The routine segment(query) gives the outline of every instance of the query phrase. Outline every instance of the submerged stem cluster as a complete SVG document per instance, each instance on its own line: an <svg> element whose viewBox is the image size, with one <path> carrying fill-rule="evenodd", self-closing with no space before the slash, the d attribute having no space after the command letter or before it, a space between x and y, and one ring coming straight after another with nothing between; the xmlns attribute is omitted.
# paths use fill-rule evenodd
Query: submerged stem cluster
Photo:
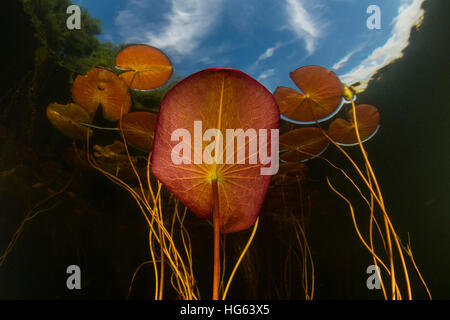
<svg viewBox="0 0 450 320"><path fill-rule="evenodd" d="M411 289L410 278L405 258L405 252L411 259L411 261L425 288L430 299L432 298L430 292L415 263L410 246L404 247L391 221L382 196L381 190L366 151L361 140L358 128L355 109L355 103L351 101L353 112L353 120L360 150L364 160L365 170L361 169L342 147L327 135L324 130L323 133L344 155L355 169L360 177L363 181L370 194L370 200L365 197L361 189L349 175L326 159L325 160L334 167L341 171L345 176L357 190L368 206L370 213L369 240L367 241L365 237L360 232L352 203L341 193L334 187L329 178L327 178L327 182L330 188L348 204L354 226L360 240L370 253L376 266L381 266L388 276L390 284L390 290L388 291L380 273L379 279L383 294L385 299L400 300L403 296L399 283L397 269L400 268L403 274L404 284L407 297L410 301L413 297ZM386 258L382 259L375 248L374 240L375 235L379 236L384 249ZM381 218L384 225L384 230L380 225L376 216L376 206L381 212Z"/></svg>

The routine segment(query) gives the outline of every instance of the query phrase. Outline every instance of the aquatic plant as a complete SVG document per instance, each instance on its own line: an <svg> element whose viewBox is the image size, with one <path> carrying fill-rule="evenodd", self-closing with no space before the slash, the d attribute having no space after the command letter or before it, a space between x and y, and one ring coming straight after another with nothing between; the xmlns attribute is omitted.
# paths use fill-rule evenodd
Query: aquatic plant
<svg viewBox="0 0 450 320"><path fill-rule="evenodd" d="M291 78L301 92L285 87L278 87L274 93L274 97L279 105L282 119L298 124L312 124L325 121L331 118L339 111L342 104L343 88L341 83L334 73L320 66L305 66L297 69L289 74Z"/></svg>
<svg viewBox="0 0 450 320"><path fill-rule="evenodd" d="M162 212L161 197L161 184L150 177L150 153L145 159L145 167L141 169L137 168L139 158L131 156L127 146L128 141L137 148L150 152L152 145L152 139L156 118L155 114L148 112L129 112L132 105L130 90L151 90L163 85L172 74L170 61L160 50L144 45L133 45L122 50L116 57L116 69L123 72L118 75L111 70L101 67L94 67L85 75L77 75L73 87L73 96L78 105L70 104L66 107L53 104L48 107L47 117L57 129L74 139L81 139L81 132L85 132L85 152L76 146L64 153L70 161L85 167L89 166L101 172L114 183L127 190L136 201L150 228L149 240L151 260L147 262L153 264L155 272L155 299L163 299L164 266L167 262L174 273L169 277L173 287L183 299L195 299L199 296L195 288L192 270L191 253L189 236L183 226L185 212L180 212L178 202L175 202L171 229L166 228ZM94 129L115 131L122 134L123 142L104 147L95 144L91 152L90 137ZM116 127L107 128L95 125L92 122L99 107L102 108L103 117L111 121L118 121ZM177 224L182 241L181 252L174 243L176 227ZM138 183L137 188L127 183L130 172ZM142 265L137 268L130 286L130 290L136 274ZM155 241L160 251L156 252ZM124 170L128 172L124 175Z"/></svg>
<svg viewBox="0 0 450 320"><path fill-rule="evenodd" d="M131 98L126 84L114 73L106 68L95 67L89 71L87 75L78 75L74 82L72 91L75 101L90 114L95 114L95 113L100 105L102 108L104 118L111 120L116 120L120 119L122 115L128 113L131 107Z"/></svg>
<svg viewBox="0 0 450 320"><path fill-rule="evenodd" d="M131 45L120 51L116 57L116 64L115 68L118 70L123 71L119 76L131 89L143 91L147 91L155 89L165 84L170 78L172 76L173 70L171 62L167 56L161 51L153 47L144 45Z"/></svg>
<svg viewBox="0 0 450 320"><path fill-rule="evenodd" d="M323 153L328 147L330 143L319 128L313 127L304 127L292 130L285 133L280 136L280 158L282 161L293 162L303 162L313 158Z"/></svg>
<svg viewBox="0 0 450 320"><path fill-rule="evenodd" d="M250 77L240 71L228 69L209 69L194 74L177 84L165 97L160 107L153 150L151 170L156 177L191 210L200 217L206 219L213 213L214 231L214 278L213 299L218 299L220 266L219 247L220 232L225 234L244 230L254 225L265 197L271 179L271 175L261 175L260 170L263 164L236 164L233 158L238 158L238 151L234 147L234 140L225 142L217 135L210 144L203 140L203 133L214 128L220 132L231 129L251 128L255 130L257 136L248 139L259 141L268 137L261 137L260 129L279 129L279 110L275 101L270 92ZM172 133L182 128L194 138L194 142L186 146L183 156L187 161L173 166L172 151L178 143L173 140ZM206 155L212 144L214 148L214 159L197 162L190 161L186 152L201 157ZM259 157L259 151L249 149L252 141L248 141L243 145L236 147L250 150L246 159L252 156ZM203 131L196 132L195 121L201 121ZM202 143L201 148L196 148L195 143ZM233 151L224 153L223 149ZM271 149L269 143L266 150ZM221 160L226 155L226 161Z"/></svg>
<svg viewBox="0 0 450 320"><path fill-rule="evenodd" d="M132 112L123 116L121 120L121 131L125 140L129 143L135 147L144 151L151 152L152 150L154 134L156 123L157 116L153 113L147 112Z"/></svg>
<svg viewBox="0 0 450 320"><path fill-rule="evenodd" d="M359 105L347 112L347 121L341 118L337 118L329 125L328 132L329 136L338 144L344 146L354 146L359 144L357 133L355 128L358 127L358 133L362 143L363 143L371 139L377 132L379 128L380 117L377 109L373 106L365 104L363 105ZM353 112L356 112L356 119L358 119L358 126L354 121Z"/></svg>
<svg viewBox="0 0 450 320"><path fill-rule="evenodd" d="M54 127L59 131L69 137L76 140L83 140L87 138L88 134L91 135L92 131L87 127L82 125L82 123L90 123L90 116L88 112L77 104L71 103L64 105L53 103L47 107L46 111L47 117Z"/></svg>
<svg viewBox="0 0 450 320"><path fill-rule="evenodd" d="M293 225L295 241L300 251L300 255L289 250L286 262L296 256L302 266L301 280L306 299L314 298L315 272L313 258L307 239L308 206L302 185L307 167L303 162L314 159L321 159L342 173L366 203L369 210L369 236L361 234L353 204L326 178L329 187L348 204L355 230L361 241L373 258L374 264L383 268L389 277L391 290L389 295L383 277L379 274L384 298L401 299L403 295L398 280L398 267L402 268L408 299L412 296L405 256L409 256L414 267L426 288L426 284L415 263L410 246L402 244L388 215L377 180L363 143L371 139L379 129L379 111L371 105L355 105L356 96L351 88L341 83L335 74L320 66L301 67L289 74L301 92L281 86L272 94L257 82L242 72L230 69L209 69L193 74L179 83L168 92L161 103L158 114L149 112L131 112L132 102L130 91L144 92L156 89L168 81L173 72L170 60L158 49L144 45L131 45L118 53L116 60L118 75L112 70L96 67L86 75L76 77L73 88L73 97L78 104L59 105L51 104L47 109L47 116L54 127L73 139L85 140L85 151L73 148L81 163L87 164L101 172L114 183L127 190L136 202L149 227L149 244L151 259L138 266L131 280L129 295L138 272L147 264L153 265L155 280L155 300L164 298L164 284L167 276L173 289L184 299L200 299L194 275L189 233L184 224L188 209L201 218L213 220L214 243L212 299L225 299L233 278L256 233L259 213L271 181L271 175L261 175L262 164L245 163L251 156L258 157L259 151L250 152L250 139L244 146L249 152L242 163L226 160L239 159L239 150L234 150L234 142L222 141L222 136L216 133L226 129L255 128L257 141L262 138L260 129L278 129L280 117L299 126L282 134L280 138L280 170L272 180L272 195L283 199L285 215L281 218ZM225 253L221 262L220 254L221 235L245 230L253 226L253 230L225 285ZM323 155L330 144L335 146L354 167L364 185L358 186L357 180ZM104 147L96 145L90 148L90 137L96 129L116 131L121 134L123 142ZM118 122L116 127L107 128L96 126L91 122L100 106L106 119ZM190 137L201 134L199 149L193 144L172 140L177 129ZM364 162L364 169L358 165L341 146L359 146ZM122 169L135 174L134 186L118 175ZM300 197L300 217L291 210L293 194ZM177 148L183 151L180 164L173 165L172 151ZM146 153L146 157L130 155L129 144ZM163 212L164 202L172 202L172 218ZM345 104L352 105L345 110L344 118L334 118ZM174 196L163 200L163 184ZM381 257L376 241L380 241L385 257ZM192 162L190 156L199 157L204 161ZM233 153L229 154L226 146L233 144ZM203 133L215 129L206 140ZM169 277L165 266L169 266L171 272Z"/></svg>
<svg viewBox="0 0 450 320"><path fill-rule="evenodd" d="M0 256L0 267L5 263L6 259L11 252L14 248L17 242L20 238L26 225L32 221L39 216L54 209L58 204L55 200L64 193L68 189L72 182L73 178L72 176L67 182L59 191L53 192L47 197L37 203L29 210L25 214L19 225L14 233L11 238L7 246L3 252ZM7 170L10 172L0 172L0 177L5 176L8 174L12 174L16 170ZM43 207L48 203L52 204L47 207Z"/></svg>
<svg viewBox="0 0 450 320"><path fill-rule="evenodd" d="M189 128L193 132L192 125L196 119L203 121L205 130L212 127L267 129L279 128L279 111L272 94L250 77L236 70L220 69L205 70L186 79L173 88L161 104L156 133L156 114L148 112L130 112L131 103L128 91L123 89L124 85L131 90L145 91L152 90L166 82L172 73L171 61L158 49L142 45L132 45L119 52L116 59L116 69L122 72L117 77L111 70L95 67L85 76L76 76L72 94L82 110L83 118L72 116L72 113L59 111L57 115L64 114L66 126L73 130L86 128L98 129L119 131L122 135L126 155L137 179L138 187L132 187L119 177L119 161L114 162L117 166L116 173L101 159L117 159L124 156L95 144L92 157L86 130L86 151L78 150L69 153L80 163L89 164L114 182L127 190L137 202L150 227L149 238L152 260L139 266L136 271L150 262L155 266L155 299L163 298L164 264L169 263L176 281L171 280L172 286L183 299L197 299L200 293L194 291L195 283L192 268L192 259L188 233L183 225L184 215L180 217L177 199L170 231L165 227L161 201L161 182L156 182L156 192L151 180L150 171L191 210L202 218L209 218L214 207L214 264L213 299L219 299L219 289L225 299L236 270L249 246L257 228L257 218L270 182L270 175L260 175L260 165L208 165L180 166L174 170L163 156L170 156L170 149L166 146L171 137L164 134L171 128ZM220 275L220 233L230 233L248 228L254 225L254 229L225 286L223 286L224 268ZM128 143L139 149L150 153L146 159L146 171L144 175L136 167L137 163L128 151ZM103 116L109 120L119 120L117 128L102 128L91 123L100 105L103 111ZM174 242L174 228L178 221L186 261ZM49 119L57 129L67 134L68 129L53 120L55 112L48 112ZM154 249L153 238L159 246L159 254ZM73 139L80 135L69 134ZM201 181L194 185L189 182ZM259 117L262 112L266 118ZM54 110L53 104L48 110ZM159 256L159 268L156 264ZM265 149L270 148L270 141Z"/></svg>
<svg viewBox="0 0 450 320"><path fill-rule="evenodd" d="M294 162L281 162L278 173L272 178L272 182L268 194L268 199L265 204L266 208L274 222L272 227L274 234L279 235L281 241L289 244L284 254L286 255L280 264L280 269L283 270L283 280L282 287L276 291L284 289L285 296L279 296L280 299L289 297L293 287L297 286L293 280L291 273L298 274L300 271L300 278L305 300L313 300L315 295L316 273L313 256L308 241L308 225L311 220L313 205L316 201L311 200L311 195L306 184L308 177L309 169L306 163L297 161L298 154L294 154ZM281 153L280 160L285 153ZM297 152L302 157L301 152Z"/></svg>
<svg viewBox="0 0 450 320"><path fill-rule="evenodd" d="M410 257L414 268L427 291L431 299L431 295L426 284L419 271L413 257L410 245L404 246L401 241L390 219L383 199L381 190L363 143L371 139L379 129L379 114L377 109L370 105L361 105L355 106L356 97L350 87L342 84L334 73L322 67L312 66L300 68L291 73L291 78L302 91L302 95L290 88L278 87L274 94L281 111L287 113L281 118L296 124L316 124L316 129L320 130L323 137L327 139L340 150L345 157L357 171L358 177L362 179L363 185L369 192L369 200L364 194L361 187L357 185L354 178L329 160L320 155L320 148L306 151L302 146L306 143L304 138L294 132L307 128L297 129L281 137L285 142L285 160L298 161L304 160L305 156L316 157L324 160L343 174L358 192L369 208L369 214L370 218L368 239L361 234L352 202L336 189L327 176L326 180L330 188L348 204L355 229L360 240L370 253L376 266L381 266L388 275L390 282L390 293L387 292L382 276L378 274L384 298L403 299L397 276L397 268L401 268L404 276L407 298L412 299L411 286L405 258L405 254ZM347 120L339 118L333 120L326 131L320 123L333 117L344 103L350 103L352 108L347 111ZM341 146L359 146L364 162L364 169L360 168L357 164ZM376 250L375 239L378 234L387 259L382 259ZM376 217L376 205L381 212L380 217ZM312 144L317 143L317 138L310 138ZM384 232L381 227L379 220L384 223ZM395 260L400 259L399 267Z"/></svg>

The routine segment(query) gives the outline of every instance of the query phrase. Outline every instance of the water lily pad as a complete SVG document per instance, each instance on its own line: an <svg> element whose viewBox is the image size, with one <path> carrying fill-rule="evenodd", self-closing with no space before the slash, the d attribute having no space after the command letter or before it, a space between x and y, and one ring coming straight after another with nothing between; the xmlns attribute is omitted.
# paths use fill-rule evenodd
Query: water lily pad
<svg viewBox="0 0 450 320"><path fill-rule="evenodd" d="M298 69L290 73L290 77L301 91L301 92L285 87L278 87L275 92L274 96L279 106L282 118L288 121L299 124L310 124L327 120L336 114L342 105L343 97L343 86L337 76L331 71L319 66L307 66Z"/></svg>
<svg viewBox="0 0 450 320"><path fill-rule="evenodd" d="M115 74L111 71L105 68L95 67L91 69L87 75L78 75L74 82L72 91L74 98L78 104L91 114L95 112L101 104L104 118L111 120L118 120L123 115L129 112L131 105L131 97L127 85Z"/></svg>
<svg viewBox="0 0 450 320"><path fill-rule="evenodd" d="M360 136L361 142L365 142L371 139L377 132L379 128L380 116L377 108L371 105L363 104L355 107L358 130ZM329 126L328 131L329 136L338 144L345 146L350 146L357 145L358 143L353 116L353 109L350 109L347 114L347 120L340 118L335 119Z"/></svg>
<svg viewBox="0 0 450 320"><path fill-rule="evenodd" d="M149 112L131 112L124 116L121 121L121 127L122 133L127 143L129 143L135 147L144 151L151 152L153 143L154 134L156 123L157 118L157 114Z"/></svg>
<svg viewBox="0 0 450 320"><path fill-rule="evenodd" d="M116 57L116 68L125 71L118 76L125 81L130 88L138 90L153 90L165 84L170 78L173 72L172 64L168 57L160 50L147 45L131 45L120 51Z"/></svg>
<svg viewBox="0 0 450 320"><path fill-rule="evenodd" d="M327 148L329 144L328 140L319 128L313 127L305 127L290 131L281 135L280 138L280 159L284 161L293 162L298 162L307 160L315 157L323 153Z"/></svg>
<svg viewBox="0 0 450 320"><path fill-rule="evenodd" d="M90 136L93 132L86 127L79 123L90 123L90 117L87 111L76 104L71 103L66 105L54 103L47 106L46 113L47 117L53 126L59 131L65 135L73 139L78 140L83 140L87 138L88 131L89 131Z"/></svg>
<svg viewBox="0 0 450 320"><path fill-rule="evenodd" d="M258 160L255 164L250 162L250 139L246 139L239 147L233 142L233 148L228 148L235 139L223 141L223 148L216 149L221 141L208 142L201 139L207 130L219 131L226 138L226 130L253 129L256 139L251 139L252 146L262 137L260 130L265 129L267 134L267 150L271 150L271 130L279 128L279 109L271 93L253 78L239 71L230 69L207 69L192 75L180 82L166 94L161 104L155 134L152 157L152 173L191 210L201 218L210 218L214 204L218 205L218 214L220 218L220 232L225 233L235 232L249 228L254 224L258 216L270 183L271 175L261 175L262 168L269 169L270 164L263 164ZM194 160L210 145L214 146L214 157L210 163L199 157L199 161ZM181 145L185 146L182 163L173 163L173 151ZM186 135L192 136L192 142L172 140L172 133L181 131ZM239 151L245 149L246 161L239 164ZM214 201L213 180L217 185L217 193L218 203ZM259 159L260 151L251 154L251 156ZM200 147L201 151L196 148L197 143ZM195 126L200 122L202 127ZM226 153L227 148L231 154ZM223 157L223 161L217 160Z"/></svg>

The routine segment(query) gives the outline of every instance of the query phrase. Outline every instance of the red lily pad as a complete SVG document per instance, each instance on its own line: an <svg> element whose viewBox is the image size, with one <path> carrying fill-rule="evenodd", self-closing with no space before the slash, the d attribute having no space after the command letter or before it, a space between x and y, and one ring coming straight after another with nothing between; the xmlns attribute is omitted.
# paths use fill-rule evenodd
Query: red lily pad
<svg viewBox="0 0 450 320"><path fill-rule="evenodd" d="M285 87L278 87L275 92L274 96L278 104L283 117L288 121L303 124L308 124L327 120L339 111L343 95L343 86L335 73L319 66L307 66L298 69L290 73L290 77L301 91L301 92Z"/></svg>
<svg viewBox="0 0 450 320"><path fill-rule="evenodd" d="M193 212L201 218L210 218L214 204L212 182L217 181L219 202L220 230L223 233L235 232L249 228L255 223L270 183L271 175L261 175L261 169L271 166L260 162L260 147L256 153L250 153L250 146L261 139L260 129L267 129L267 149L271 156L271 129L279 129L279 109L271 93L254 79L240 71L229 69L208 69L192 75L180 82L166 94L160 106L154 140L151 169L153 174ZM241 148L237 148L237 139L226 139L226 129L241 129L246 132L250 129L255 129L256 139L245 139L245 143ZM204 141L202 137L207 129L218 129L225 139ZM180 139L172 141L172 134L179 128L189 135L189 143ZM182 153L183 162L175 164L172 159L173 152L180 146L186 146ZM209 164L203 156L212 144L214 148L214 155ZM245 150L246 157L244 163L238 163L240 150ZM250 160L254 155L257 160L256 164L250 164ZM198 127L199 122L194 125L195 121L201 121L202 128ZM223 148L219 147L219 141L223 141ZM231 148L232 140L235 147ZM230 155L225 151L230 149ZM198 145L202 151L198 152Z"/></svg>
<svg viewBox="0 0 450 320"><path fill-rule="evenodd" d="M168 57L160 50L147 45L131 45L120 51L116 57L116 68L120 70L126 70L118 76L125 81L130 88L140 90L150 90L155 89L165 84L170 78L173 72L172 64Z"/></svg>
<svg viewBox="0 0 450 320"><path fill-rule="evenodd" d="M157 114L149 112L132 112L127 114L122 118L121 123L121 130L125 140L129 143L135 147L144 151L151 152L152 148L155 128L156 124Z"/></svg>
<svg viewBox="0 0 450 320"><path fill-rule="evenodd" d="M358 130L360 137L362 143L369 140L375 135L378 130L380 121L380 116L377 108L371 105L363 104L355 107ZM352 146L358 144L353 114L353 109L350 109L347 115L347 120L340 118L335 119L330 125L328 129L328 135L338 144L346 146Z"/></svg>
<svg viewBox="0 0 450 320"><path fill-rule="evenodd" d="M73 86L72 91L74 98L78 104L91 114L95 112L100 104L103 111L103 115L106 119L113 120L118 120L123 115L129 112L131 105L131 99L127 85L111 71L107 69L99 67L93 67L87 75L78 75L75 80Z"/></svg>
<svg viewBox="0 0 450 320"><path fill-rule="evenodd" d="M290 131L281 135L280 138L280 152L281 150L280 159L289 162L298 162L307 160L323 153L329 145L329 141L319 128L313 127L305 127Z"/></svg>

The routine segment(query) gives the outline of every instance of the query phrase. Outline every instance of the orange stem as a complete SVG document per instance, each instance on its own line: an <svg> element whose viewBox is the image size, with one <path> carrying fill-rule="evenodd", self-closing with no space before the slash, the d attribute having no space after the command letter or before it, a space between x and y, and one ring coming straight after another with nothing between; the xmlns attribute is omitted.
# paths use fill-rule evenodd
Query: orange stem
<svg viewBox="0 0 450 320"><path fill-rule="evenodd" d="M212 185L214 206L213 213L214 237L214 262L213 285L213 300L218 300L219 294L220 267L220 223L219 206L218 191L217 180L212 180Z"/></svg>

